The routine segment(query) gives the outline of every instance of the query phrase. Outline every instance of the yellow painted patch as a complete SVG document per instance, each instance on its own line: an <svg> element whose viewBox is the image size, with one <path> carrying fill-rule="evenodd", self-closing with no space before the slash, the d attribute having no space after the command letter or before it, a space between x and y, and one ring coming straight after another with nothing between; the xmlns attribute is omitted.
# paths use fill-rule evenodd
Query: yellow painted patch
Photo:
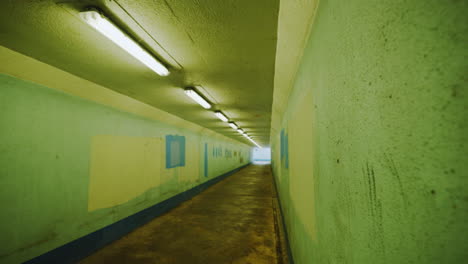
<svg viewBox="0 0 468 264"><path fill-rule="evenodd" d="M160 138L146 137L134 137L103 135L99 135L92 138L89 191L88 198L88 211L92 211L98 209L112 207L126 202L142 194L147 190L160 184L161 160L164 160L161 156L162 151Z"/></svg>
<svg viewBox="0 0 468 264"><path fill-rule="evenodd" d="M302 97L298 103L294 118L290 119L288 130L289 150L290 159L289 157L290 183L290 192L292 200L301 222L305 225L306 230L313 239L316 240L315 219L315 203L313 165L313 144L312 139L314 138L313 133L313 109L311 92L309 92L306 96Z"/></svg>
<svg viewBox="0 0 468 264"><path fill-rule="evenodd" d="M183 178L179 178L179 182L197 183L200 178L200 170L199 166L200 162L200 154L199 145L197 141L186 140L186 161L185 166L180 168Z"/></svg>

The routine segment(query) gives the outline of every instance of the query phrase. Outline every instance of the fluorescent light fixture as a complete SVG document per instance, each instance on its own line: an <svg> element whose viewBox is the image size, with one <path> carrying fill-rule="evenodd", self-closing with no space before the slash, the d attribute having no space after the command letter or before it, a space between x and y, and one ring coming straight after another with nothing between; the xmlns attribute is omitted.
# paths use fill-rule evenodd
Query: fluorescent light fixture
<svg viewBox="0 0 468 264"><path fill-rule="evenodd" d="M237 133L238 132L243 135L244 133L245 132L241 129L237 129Z"/></svg>
<svg viewBox="0 0 468 264"><path fill-rule="evenodd" d="M228 122L228 118L220 111L215 111L215 114L218 118L224 122Z"/></svg>
<svg viewBox="0 0 468 264"><path fill-rule="evenodd" d="M238 127L234 122L230 122L228 123L229 125L230 126L235 130L239 129L238 128Z"/></svg>
<svg viewBox="0 0 468 264"><path fill-rule="evenodd" d="M211 104L207 102L204 98L193 89L189 88L187 88L186 90L185 88L185 93L191 98L199 104L204 108L206 109L210 109L211 108Z"/></svg>
<svg viewBox="0 0 468 264"><path fill-rule="evenodd" d="M258 147L261 148L261 146L254 141L250 136L245 133L241 135L243 135L243 136L253 143Z"/></svg>
<svg viewBox="0 0 468 264"><path fill-rule="evenodd" d="M261 148L261 146L254 141L254 140L249 137L247 138L258 147Z"/></svg>
<svg viewBox="0 0 468 264"><path fill-rule="evenodd" d="M120 29L108 19L102 15L97 9L91 9L86 11L80 12L80 17L87 23L127 52L152 70L161 76L165 76L169 75L169 71L162 63L157 60L131 38Z"/></svg>

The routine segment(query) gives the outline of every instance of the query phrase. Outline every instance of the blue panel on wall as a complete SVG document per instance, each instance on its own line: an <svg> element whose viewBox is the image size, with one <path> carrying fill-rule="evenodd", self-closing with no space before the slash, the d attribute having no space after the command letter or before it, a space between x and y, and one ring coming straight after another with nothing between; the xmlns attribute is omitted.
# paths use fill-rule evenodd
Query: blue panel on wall
<svg viewBox="0 0 468 264"><path fill-rule="evenodd" d="M280 155L281 161L284 161L284 164L287 169L289 166L288 144L288 136L285 132L283 128L280 133Z"/></svg>
<svg viewBox="0 0 468 264"><path fill-rule="evenodd" d="M204 176L207 177L208 177L208 145L209 144L205 143L204 150Z"/></svg>
<svg viewBox="0 0 468 264"><path fill-rule="evenodd" d="M181 166L185 166L185 137L183 136L171 135L166 135L166 168L173 168Z"/></svg>
<svg viewBox="0 0 468 264"><path fill-rule="evenodd" d="M286 133L285 140L285 167L288 168L289 168L289 158L288 143L288 136Z"/></svg>
<svg viewBox="0 0 468 264"><path fill-rule="evenodd" d="M222 157L223 155L223 150L222 152L223 148L221 147L214 147L213 145L213 157Z"/></svg>
<svg viewBox="0 0 468 264"><path fill-rule="evenodd" d="M284 129L282 129L280 133L280 159L283 160L284 156Z"/></svg>

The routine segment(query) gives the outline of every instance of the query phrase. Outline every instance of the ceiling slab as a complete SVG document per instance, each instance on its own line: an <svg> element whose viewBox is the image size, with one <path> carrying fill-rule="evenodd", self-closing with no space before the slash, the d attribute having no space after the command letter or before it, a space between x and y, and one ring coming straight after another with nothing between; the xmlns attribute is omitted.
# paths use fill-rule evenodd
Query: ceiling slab
<svg viewBox="0 0 468 264"><path fill-rule="evenodd" d="M268 145L270 128L279 0L225 0L221 1L203 0L165 1L145 0L59 1L43 0L18 0L0 2L0 44L83 78L104 86L195 123L241 141L248 142L215 117L213 113L205 110L184 95L183 87L200 84L203 94L262 145ZM158 76L79 19L76 14L82 6L91 4L109 12L109 16L117 19L117 23L142 39L146 47L170 65L171 74L167 77Z"/></svg>

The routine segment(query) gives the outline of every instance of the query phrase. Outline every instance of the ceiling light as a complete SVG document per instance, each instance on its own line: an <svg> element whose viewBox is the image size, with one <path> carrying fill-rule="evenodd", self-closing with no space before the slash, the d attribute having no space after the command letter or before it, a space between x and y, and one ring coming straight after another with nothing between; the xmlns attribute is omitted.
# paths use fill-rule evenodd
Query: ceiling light
<svg viewBox="0 0 468 264"><path fill-rule="evenodd" d="M261 146L254 141L250 136L245 133L242 134L242 135L257 146L257 147L261 148Z"/></svg>
<svg viewBox="0 0 468 264"><path fill-rule="evenodd" d="M237 130L238 128L238 127L234 122L230 122L228 123L230 127L231 126L233 129Z"/></svg>
<svg viewBox="0 0 468 264"><path fill-rule="evenodd" d="M254 141L254 140L249 137L247 138L258 147L261 148L261 146Z"/></svg>
<svg viewBox="0 0 468 264"><path fill-rule="evenodd" d="M243 135L244 133L245 132L241 129L237 129L237 133L238 132Z"/></svg>
<svg viewBox="0 0 468 264"><path fill-rule="evenodd" d="M215 114L218 118L224 122L228 122L228 118L220 111L215 111Z"/></svg>
<svg viewBox="0 0 468 264"><path fill-rule="evenodd" d="M102 15L97 9L91 9L86 11L80 12L80 17L87 23L116 44L142 63L161 76L165 76L169 75L169 71L162 63L158 61L143 48L108 19Z"/></svg>
<svg viewBox="0 0 468 264"><path fill-rule="evenodd" d="M189 88L185 89L185 93L191 98L199 104L204 108L206 109L210 109L211 108L211 104L207 101L199 94L194 90L194 89Z"/></svg>

